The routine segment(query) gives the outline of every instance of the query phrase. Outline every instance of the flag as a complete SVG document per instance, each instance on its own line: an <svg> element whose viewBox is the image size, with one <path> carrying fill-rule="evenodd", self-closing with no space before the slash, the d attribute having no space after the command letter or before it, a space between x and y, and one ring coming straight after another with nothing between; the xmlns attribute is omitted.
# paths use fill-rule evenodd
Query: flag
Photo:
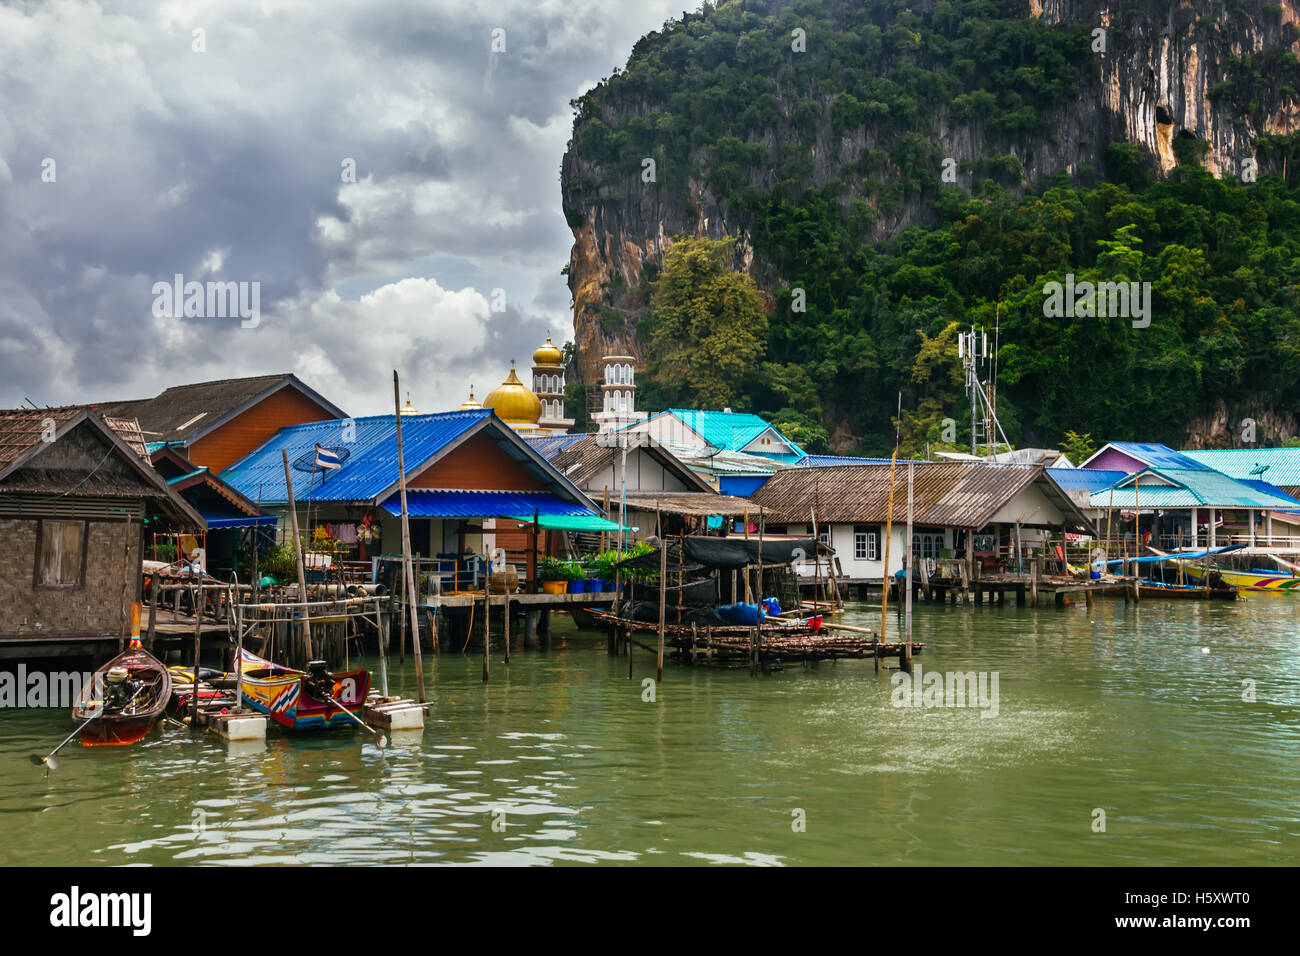
<svg viewBox="0 0 1300 956"><path fill-rule="evenodd" d="M315 447L315 466L319 468L332 470L341 468L341 461L339 455L335 452L317 443Z"/></svg>

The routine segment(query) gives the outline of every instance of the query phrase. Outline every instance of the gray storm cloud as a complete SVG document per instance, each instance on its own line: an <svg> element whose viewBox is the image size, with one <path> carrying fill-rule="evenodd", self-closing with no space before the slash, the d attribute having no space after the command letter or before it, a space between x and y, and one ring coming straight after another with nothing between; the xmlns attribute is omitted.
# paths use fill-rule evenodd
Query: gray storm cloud
<svg viewBox="0 0 1300 956"><path fill-rule="evenodd" d="M485 4L378 2L368 3L62 3L0 8L0 407L143 397L182 382L291 369L354 415L386 411L395 366L422 411L455 407L472 381L481 392L501 381L512 357L524 363L549 328L560 341L573 329L561 269L572 241L561 214L557 169L571 127L568 101L624 61L636 38L682 10L679 1L511 0ZM259 282L262 318L255 328L241 328L237 318L154 316L152 286L177 274L196 282ZM504 52L491 52L493 30L503 30Z"/></svg>

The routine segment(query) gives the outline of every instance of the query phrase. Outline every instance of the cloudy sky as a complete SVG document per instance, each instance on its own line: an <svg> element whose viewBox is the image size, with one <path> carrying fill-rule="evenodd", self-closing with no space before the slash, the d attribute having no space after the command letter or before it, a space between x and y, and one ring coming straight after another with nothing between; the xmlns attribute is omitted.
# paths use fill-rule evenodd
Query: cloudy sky
<svg viewBox="0 0 1300 956"><path fill-rule="evenodd" d="M307 2L0 2L0 407L127 399L153 395L171 384L290 370L355 416L391 410L391 370L397 368L420 411L442 410L459 404L471 382L481 394L501 381L512 357L524 366L549 329L558 345L572 336L570 298L562 275L572 240L561 212L558 169L571 128L570 100L624 63L635 39L689 5L681 0L543 0ZM212 315L172 317L154 287L179 275L187 282L259 282L260 321Z"/></svg>

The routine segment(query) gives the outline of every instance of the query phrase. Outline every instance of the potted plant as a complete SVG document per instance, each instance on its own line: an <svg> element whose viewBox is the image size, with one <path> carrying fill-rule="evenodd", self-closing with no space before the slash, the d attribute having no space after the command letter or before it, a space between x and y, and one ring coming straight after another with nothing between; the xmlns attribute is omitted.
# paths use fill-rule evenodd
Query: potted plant
<svg viewBox="0 0 1300 956"><path fill-rule="evenodd" d="M556 558L548 556L543 556L538 559L537 566L537 575L544 592L550 594L560 594L565 593L570 576L570 572L567 563Z"/></svg>
<svg viewBox="0 0 1300 956"><path fill-rule="evenodd" d="M585 578L581 565L575 561L565 563L568 576L568 589L569 593L583 593L587 590Z"/></svg>

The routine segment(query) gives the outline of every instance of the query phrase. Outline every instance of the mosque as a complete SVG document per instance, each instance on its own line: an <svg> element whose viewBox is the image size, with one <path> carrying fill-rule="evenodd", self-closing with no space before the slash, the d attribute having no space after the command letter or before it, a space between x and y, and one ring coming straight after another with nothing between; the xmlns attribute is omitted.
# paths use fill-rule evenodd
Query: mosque
<svg viewBox="0 0 1300 956"><path fill-rule="evenodd" d="M532 389L525 385L517 377L513 362L507 378L480 402L475 398L472 387L468 399L460 405L460 409L490 408L513 429L526 438L568 434L575 421L564 416L565 370L563 353L547 336L546 342L533 353Z"/></svg>

